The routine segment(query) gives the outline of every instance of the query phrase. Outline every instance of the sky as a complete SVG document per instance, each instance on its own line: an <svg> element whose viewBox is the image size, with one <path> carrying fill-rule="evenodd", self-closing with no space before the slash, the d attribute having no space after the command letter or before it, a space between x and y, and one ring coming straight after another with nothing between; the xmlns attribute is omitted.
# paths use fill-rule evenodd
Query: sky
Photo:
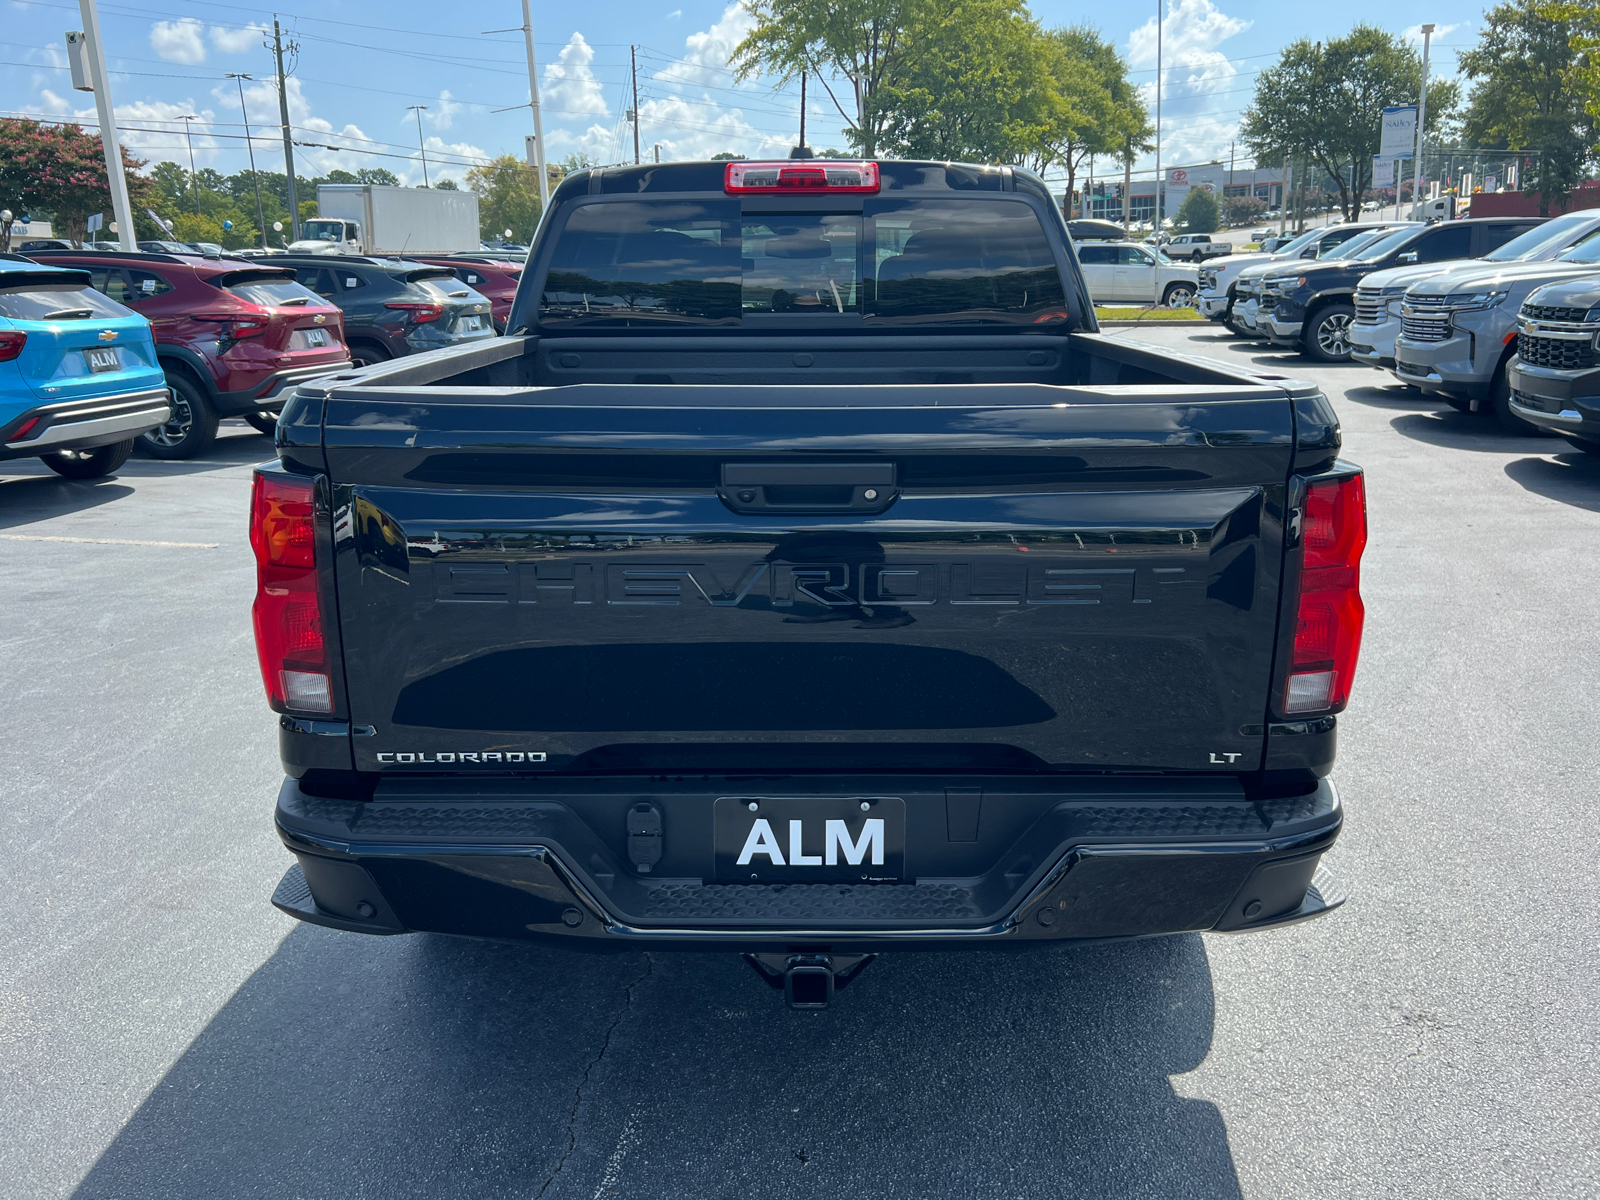
<svg viewBox="0 0 1600 1200"><path fill-rule="evenodd" d="M519 0L486 0L454 5L422 0L289 0L276 16L297 47L287 88L295 140L298 175L384 166L408 184L422 183L425 145L428 177L461 179L473 164L502 153L524 154L524 137L533 131ZM584 6L533 2L533 14L547 155L552 162L578 151L598 163L632 162L630 44L636 56L642 160L704 158L721 151L781 157L798 141L799 85L737 79L727 67L729 53L750 26L749 14L725 0L593 0ZM283 170L272 53L263 46L275 15L267 9L216 0L164 0L154 7L100 0L100 17L115 108L126 146L140 158L188 163L187 114L196 165L231 173L248 166L244 117L248 117L258 168ZM1331 38L1363 20L1417 40L1421 22L1435 22L1433 69L1453 76L1456 51L1473 45L1482 15L1479 6L1456 3L1439 12L1436 0L1356 0L1311 9L1260 0L1166 0L1163 42L1162 165L1226 161L1256 74L1296 37ZM71 89L63 34L83 25L73 0L0 0L0 114L96 122L93 95ZM1154 110L1158 0L1129 7L1035 0L1031 11L1047 28L1088 22L1116 43ZM812 146L846 148L840 115L827 90L813 79L807 103L807 140ZM242 116L238 83L227 74L244 72Z"/></svg>

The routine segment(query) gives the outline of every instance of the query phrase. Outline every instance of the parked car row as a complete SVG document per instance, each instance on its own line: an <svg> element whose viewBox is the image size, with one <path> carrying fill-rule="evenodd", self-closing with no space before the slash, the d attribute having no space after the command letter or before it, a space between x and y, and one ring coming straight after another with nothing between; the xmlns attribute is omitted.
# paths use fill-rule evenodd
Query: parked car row
<svg viewBox="0 0 1600 1200"><path fill-rule="evenodd" d="M1304 234L1278 254L1244 256L1201 268L1198 306L1203 314L1242 336L1260 337L1323 362L1357 361L1390 372L1396 380L1466 411L1489 411L1509 432L1553 432L1589 453L1600 454L1600 210L1578 210L1554 218L1510 217L1456 220L1429 224L1387 222L1333 227Z"/></svg>
<svg viewBox="0 0 1600 1200"><path fill-rule="evenodd" d="M376 258L277 255L249 258L159 251L135 252L80 250L38 250L16 262L77 280L100 295L87 319L131 321L153 342L149 365L162 375L162 418L135 432L142 450L159 458L191 458L210 447L221 419L237 415L262 432L270 432L289 393L300 382L364 364L494 335L505 319L494 319L497 304L507 311L520 266L489 259L426 263ZM3 445L7 458L28 452L14 437ZM468 278L482 280L496 298L475 291ZM43 425L31 428L29 445L42 436Z"/></svg>

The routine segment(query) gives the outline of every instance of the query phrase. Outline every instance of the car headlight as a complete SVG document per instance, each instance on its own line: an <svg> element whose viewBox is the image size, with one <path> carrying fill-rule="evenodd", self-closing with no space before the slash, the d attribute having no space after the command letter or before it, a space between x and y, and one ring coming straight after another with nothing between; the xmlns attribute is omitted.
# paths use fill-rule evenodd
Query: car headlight
<svg viewBox="0 0 1600 1200"><path fill-rule="evenodd" d="M1487 310L1496 307L1508 297L1508 290L1496 290L1449 296L1446 301L1447 306L1454 312Z"/></svg>

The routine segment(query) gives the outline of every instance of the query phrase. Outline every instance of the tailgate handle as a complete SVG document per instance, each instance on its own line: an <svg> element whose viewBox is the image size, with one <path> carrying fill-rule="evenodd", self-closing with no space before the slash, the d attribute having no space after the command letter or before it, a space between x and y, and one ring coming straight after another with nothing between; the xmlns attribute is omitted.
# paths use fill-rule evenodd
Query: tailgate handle
<svg viewBox="0 0 1600 1200"><path fill-rule="evenodd" d="M719 496L732 510L742 513L882 513L898 496L895 463L723 463Z"/></svg>

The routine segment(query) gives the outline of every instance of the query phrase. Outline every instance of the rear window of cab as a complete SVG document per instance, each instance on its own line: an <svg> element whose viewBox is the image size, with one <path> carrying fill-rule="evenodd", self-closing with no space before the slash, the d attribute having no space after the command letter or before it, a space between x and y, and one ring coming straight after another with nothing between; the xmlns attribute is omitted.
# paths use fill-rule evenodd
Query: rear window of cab
<svg viewBox="0 0 1600 1200"><path fill-rule="evenodd" d="M315 292L295 280L258 280L223 285L223 290L249 303L268 308L285 307L327 307L327 302Z"/></svg>
<svg viewBox="0 0 1600 1200"><path fill-rule="evenodd" d="M602 202L573 208L556 244L540 299L541 326L658 327L664 325L738 326L814 316L832 325L855 323L871 327L957 323L1035 325L1067 320L1064 288L1050 244L1031 206L1020 200L868 198L859 213L742 211L739 200Z"/></svg>

